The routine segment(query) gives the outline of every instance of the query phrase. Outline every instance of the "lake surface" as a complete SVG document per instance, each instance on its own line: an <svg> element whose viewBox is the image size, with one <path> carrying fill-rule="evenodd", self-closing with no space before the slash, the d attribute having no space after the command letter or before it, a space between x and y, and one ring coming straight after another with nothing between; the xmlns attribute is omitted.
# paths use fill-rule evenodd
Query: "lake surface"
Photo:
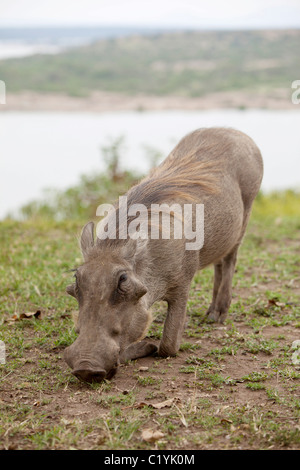
<svg viewBox="0 0 300 470"><path fill-rule="evenodd" d="M63 50L63 48L54 44L43 44L39 45L31 44L27 44L23 42L14 41L12 42L6 42L0 41L0 60L4 59L13 58L17 58L29 56L36 54L55 54Z"/></svg>
<svg viewBox="0 0 300 470"><path fill-rule="evenodd" d="M300 188L300 107L295 106L295 111L237 110L143 112L95 113L48 113L6 112L0 114L0 219L31 200L41 197L43 188L65 188L77 183L80 175L99 171L104 168L100 150L112 140L121 136L125 137L125 149L121 160L123 168L134 169L143 172L148 171L150 165L145 146L158 149L166 156L185 134L200 127L220 126L233 127L243 131L252 137L260 148L265 162L265 172L262 187L265 191L290 188Z"/></svg>

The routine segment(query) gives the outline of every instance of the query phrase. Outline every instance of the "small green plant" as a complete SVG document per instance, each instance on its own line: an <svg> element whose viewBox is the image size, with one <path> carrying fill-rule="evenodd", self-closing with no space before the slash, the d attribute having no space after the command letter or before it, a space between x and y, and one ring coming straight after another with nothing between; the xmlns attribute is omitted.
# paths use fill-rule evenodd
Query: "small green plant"
<svg viewBox="0 0 300 470"><path fill-rule="evenodd" d="M146 387L150 385L158 385L161 383L162 379L150 376L145 377L139 376L137 378L138 383L143 386Z"/></svg>
<svg viewBox="0 0 300 470"><path fill-rule="evenodd" d="M197 367L192 365L188 365L190 366L185 366L180 368L179 371L180 372L188 374L193 373L197 370Z"/></svg>
<svg viewBox="0 0 300 470"><path fill-rule="evenodd" d="M201 345L196 343L185 342L180 345L180 351L193 350L195 350L201 348Z"/></svg>
<svg viewBox="0 0 300 470"><path fill-rule="evenodd" d="M251 382L256 382L265 381L269 377L267 373L263 372L253 372L243 377L242 376L241 380Z"/></svg>
<svg viewBox="0 0 300 470"><path fill-rule="evenodd" d="M266 388L264 384L262 384L259 382L250 382L250 381L246 384L246 388L250 389L254 391L260 390L264 390Z"/></svg>

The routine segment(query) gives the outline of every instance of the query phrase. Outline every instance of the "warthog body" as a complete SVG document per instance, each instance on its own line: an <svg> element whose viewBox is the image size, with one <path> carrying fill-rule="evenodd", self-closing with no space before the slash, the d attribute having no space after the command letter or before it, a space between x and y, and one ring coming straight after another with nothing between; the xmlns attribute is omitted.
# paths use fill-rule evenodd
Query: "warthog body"
<svg viewBox="0 0 300 470"><path fill-rule="evenodd" d="M198 204L204 204L204 245L199 251L187 250L185 238L135 240L131 238L99 239L94 240L94 226L92 221L84 227L81 238L81 246L84 262L76 271L76 284L67 287L67 292L75 297L79 302L78 338L65 352L65 359L76 376L86 381L99 381L113 376L119 363L127 360L149 355L157 351L159 356L174 356L178 351L185 323L187 301L191 282L196 271L214 263L214 283L212 301L206 313L211 320L224 322L231 302L232 279L238 250L247 226L253 201L260 188L263 171L263 164L259 149L249 137L239 131L221 128L199 129L184 137L165 160L144 179L127 193L128 206L141 203L150 210L152 204L193 204L193 209ZM157 300L165 300L168 304L168 310L159 347L143 341L152 319L148 309ZM134 218L128 217L127 224ZM117 226L117 232L123 227Z"/></svg>

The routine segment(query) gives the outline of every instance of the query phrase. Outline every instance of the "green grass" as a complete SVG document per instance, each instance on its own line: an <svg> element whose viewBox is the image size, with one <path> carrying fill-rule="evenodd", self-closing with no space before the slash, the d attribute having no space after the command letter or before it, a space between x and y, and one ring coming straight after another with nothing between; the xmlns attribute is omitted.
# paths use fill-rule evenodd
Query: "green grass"
<svg viewBox="0 0 300 470"><path fill-rule="evenodd" d="M71 219L55 220L42 211L29 215L21 222L8 219L0 223L0 275L1 279L0 338L6 343L7 363L0 366L0 447L14 449L205 449L300 449L300 436L298 426L300 415L299 385L300 381L299 368L292 363L291 343L300 337L299 279L300 257L299 245L300 195L293 191L269 195L260 194L255 203L252 216L240 254L234 281L234 294L229 316L224 326L205 323L205 311L210 301L212 286L212 268L196 274L192 284L188 305L188 321L180 351L175 359L149 358L146 371L139 371L140 360L121 367L112 382L90 385L81 383L72 375L63 361L63 349L75 340L73 316L77 311L76 301L65 293L65 288L72 280L70 269L81 262L77 236L88 217L81 210ZM155 319L148 334L157 341L161 335L166 306L160 303L154 306ZM144 428L159 429L165 436L154 444L142 441L141 432ZM42 318L17 319L20 313L42 311ZM157 409L151 405L173 398L171 406Z"/></svg>

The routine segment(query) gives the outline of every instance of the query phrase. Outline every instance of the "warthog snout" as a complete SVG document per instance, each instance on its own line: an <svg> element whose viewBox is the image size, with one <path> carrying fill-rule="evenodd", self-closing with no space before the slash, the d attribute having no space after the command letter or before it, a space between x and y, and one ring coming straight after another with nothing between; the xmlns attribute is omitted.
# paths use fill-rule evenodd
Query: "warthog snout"
<svg viewBox="0 0 300 470"><path fill-rule="evenodd" d="M72 371L72 374L76 376L78 378L86 382L92 383L93 382L100 382L104 380L105 379L111 379L115 374L117 370L117 367L111 369L108 373L104 370L98 369L99 370L87 369L77 369Z"/></svg>
<svg viewBox="0 0 300 470"><path fill-rule="evenodd" d="M96 370L82 369L78 369L73 371L72 370L72 374L76 376L78 378L86 382L100 382L104 379L106 375L106 371L104 370Z"/></svg>
<svg viewBox="0 0 300 470"><path fill-rule="evenodd" d="M65 349L64 354L64 358L69 367L72 369L72 374L79 379L89 383L96 382L100 382L106 379L110 380L115 374L117 370L118 364L117 354L115 354L115 360L105 367L104 362L106 361L99 361L95 359L90 358L83 358L83 355L79 353L74 342L72 345ZM78 355L82 355L80 359L78 359Z"/></svg>

